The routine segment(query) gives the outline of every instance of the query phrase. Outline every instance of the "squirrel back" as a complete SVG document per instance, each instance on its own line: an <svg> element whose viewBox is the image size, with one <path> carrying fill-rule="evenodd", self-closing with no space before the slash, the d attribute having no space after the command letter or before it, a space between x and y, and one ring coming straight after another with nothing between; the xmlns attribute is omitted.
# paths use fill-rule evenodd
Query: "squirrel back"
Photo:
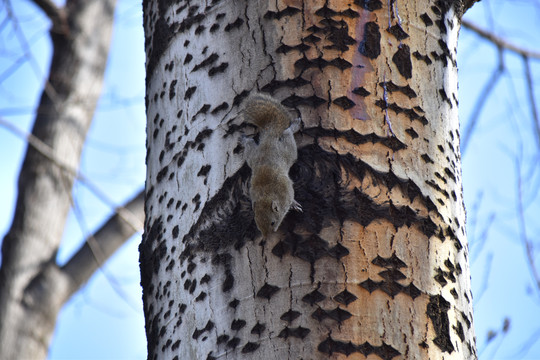
<svg viewBox="0 0 540 360"><path fill-rule="evenodd" d="M261 93L255 93L246 100L243 113L246 121L257 126L260 132L280 136L292 123L293 118L287 109L278 101L272 97Z"/></svg>
<svg viewBox="0 0 540 360"><path fill-rule="evenodd" d="M294 119L288 111L280 102L269 96L257 93L247 98L243 112L245 121L257 126L260 136L259 143L255 142L253 138L243 138L246 161L252 171L250 186L250 195L256 224L264 237L277 230L288 211L292 208L301 211L301 207L294 199L293 183L289 176L289 171L297 157L297 146L293 135L300 125L300 119Z"/></svg>

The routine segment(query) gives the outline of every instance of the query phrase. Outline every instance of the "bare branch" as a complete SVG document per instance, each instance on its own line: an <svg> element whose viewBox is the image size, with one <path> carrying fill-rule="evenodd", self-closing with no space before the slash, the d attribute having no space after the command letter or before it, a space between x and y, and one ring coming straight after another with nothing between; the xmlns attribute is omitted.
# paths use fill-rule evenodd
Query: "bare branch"
<svg viewBox="0 0 540 360"><path fill-rule="evenodd" d="M498 47L498 66L493 72L490 78L486 84L484 88L477 99L476 104L467 124L466 128L464 130L461 143L461 150L462 154L465 154L468 145L472 134L475 128L481 113L482 109L486 102L491 92L494 88L501 75L504 71L503 52L501 47Z"/></svg>
<svg viewBox="0 0 540 360"><path fill-rule="evenodd" d="M124 220L117 212L94 234L88 237L85 242L75 255L62 267L62 271L72 279L72 287L67 295L68 297L78 290L107 259L128 239L137 232L132 225ZM123 207L131 213L142 223L144 220L144 191L141 191ZM138 231L142 231L141 227Z"/></svg>
<svg viewBox="0 0 540 360"><path fill-rule="evenodd" d="M525 74L527 86L527 89L529 97L529 102L531 107L531 111L534 124L534 128L536 133L537 145L540 146L540 125L537 110L535 98L534 93L533 82L530 68L529 59L528 57L523 56L524 65L525 69Z"/></svg>
<svg viewBox="0 0 540 360"><path fill-rule="evenodd" d="M484 38L493 43L499 47L516 53L522 56L530 58L540 59L540 52L533 51L521 48L497 36L492 33L481 28L467 20L463 19L462 22L462 26L474 32L478 35Z"/></svg>
<svg viewBox="0 0 540 360"><path fill-rule="evenodd" d="M53 149L32 134L24 132L8 121L0 118L0 125L5 127L13 133L22 138L39 153L67 173L73 176L90 190L102 201L113 208L115 208L114 202L95 185L76 169L55 156ZM143 227L142 221L127 209L122 207L116 207L116 213L127 223L131 226L133 230L138 231Z"/></svg>
<svg viewBox="0 0 540 360"><path fill-rule="evenodd" d="M536 266L534 256L534 247L528 236L525 217L525 210L523 204L523 181L521 171L521 165L522 157L521 152L515 162L516 164L517 188L517 211L520 237L524 247L528 265L536 291L540 296L540 275Z"/></svg>
<svg viewBox="0 0 540 360"><path fill-rule="evenodd" d="M49 0L32 0L48 17L52 23L52 31L56 33L60 33L66 35L68 34L69 30L66 13L64 8L59 8L53 1Z"/></svg>

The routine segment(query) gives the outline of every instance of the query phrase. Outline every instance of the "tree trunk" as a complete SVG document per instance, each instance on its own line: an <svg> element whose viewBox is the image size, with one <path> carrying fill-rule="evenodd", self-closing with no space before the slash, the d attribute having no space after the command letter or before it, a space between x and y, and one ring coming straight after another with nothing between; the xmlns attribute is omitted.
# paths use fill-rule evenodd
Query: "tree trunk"
<svg viewBox="0 0 540 360"><path fill-rule="evenodd" d="M66 7L56 9L50 2L37 2L53 20L52 41L54 49L49 76L38 107L32 133L52 150L51 157L62 160L63 168L29 145L19 177L17 205L11 227L2 244L2 264L0 271L0 359L45 359L59 309L69 297L89 276L79 274L76 278L56 265L56 255L64 229L65 222L71 205L71 191L75 175L64 170L77 169L85 138L100 94L112 30L115 1L67 1Z"/></svg>
<svg viewBox="0 0 540 360"><path fill-rule="evenodd" d="M141 244L141 274L149 358L198 359L235 358L291 359L340 358L347 355L386 359L476 359L459 149L456 48L463 6L460 1L258 1L166 2L144 1L147 62L147 166L145 235ZM238 138L249 130L239 113L242 102L251 91L269 92L301 117L304 129L296 137L300 156L290 172L302 213L291 211L277 232L263 240L255 225L247 188L250 175Z"/></svg>

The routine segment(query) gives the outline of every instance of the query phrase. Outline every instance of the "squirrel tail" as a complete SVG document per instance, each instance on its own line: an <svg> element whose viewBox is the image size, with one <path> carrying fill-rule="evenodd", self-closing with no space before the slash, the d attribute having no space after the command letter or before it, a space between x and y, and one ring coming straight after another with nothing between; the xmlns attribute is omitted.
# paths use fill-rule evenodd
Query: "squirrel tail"
<svg viewBox="0 0 540 360"><path fill-rule="evenodd" d="M244 106L244 114L246 121L255 125L259 128L259 131L270 131L279 134L283 133L292 123L292 117L288 110L278 101L272 97L261 93L254 93L248 98Z"/></svg>

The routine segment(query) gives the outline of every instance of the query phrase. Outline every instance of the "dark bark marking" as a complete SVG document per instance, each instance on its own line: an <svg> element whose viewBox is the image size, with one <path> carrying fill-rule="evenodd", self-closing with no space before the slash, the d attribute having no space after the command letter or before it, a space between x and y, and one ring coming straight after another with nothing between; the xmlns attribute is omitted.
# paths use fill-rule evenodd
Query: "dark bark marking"
<svg viewBox="0 0 540 360"><path fill-rule="evenodd" d="M444 24L444 19L437 19L439 20L435 20L435 23L439 29L441 33L442 34L446 35L447 33L447 28L445 22Z"/></svg>
<svg viewBox="0 0 540 360"><path fill-rule="evenodd" d="M273 80L261 88L261 92L274 93L278 89L283 87L290 88L297 88L311 83L300 76L298 77L280 81L281 80Z"/></svg>
<svg viewBox="0 0 540 360"><path fill-rule="evenodd" d="M453 105L451 101L448 97L445 90L441 88L438 91L442 99L449 104L452 109Z"/></svg>
<svg viewBox="0 0 540 360"><path fill-rule="evenodd" d="M176 83L177 85L177 80L173 80L170 85L169 88L169 99L172 100L176 94L175 89Z"/></svg>
<svg viewBox="0 0 540 360"><path fill-rule="evenodd" d="M226 276L222 285L222 290L223 292L227 292L231 290L233 288L234 284L234 277L230 269L227 269L226 272Z"/></svg>
<svg viewBox="0 0 540 360"><path fill-rule="evenodd" d="M146 72L148 75L146 79L147 86L157 64L168 47L171 40L174 34L174 32L163 17L160 16L155 22L153 34L151 40L146 37L145 44L145 48L148 52L148 60L146 68Z"/></svg>
<svg viewBox="0 0 540 360"><path fill-rule="evenodd" d="M276 292L280 289L276 286L265 283L265 285L259 289L259 290L256 295L258 297L265 298L268 300L275 295Z"/></svg>
<svg viewBox="0 0 540 360"><path fill-rule="evenodd" d="M422 160L426 163L432 163L433 165L434 161L428 156L430 155L424 154L421 155Z"/></svg>
<svg viewBox="0 0 540 360"><path fill-rule="evenodd" d="M389 109L393 111L397 114L403 113L412 121L417 120L423 125L427 125L428 123L427 119L423 116L419 115L414 109L409 109L401 107L395 103L387 103L387 101L383 99L378 99L380 100L375 101L375 105L381 108L382 110Z"/></svg>
<svg viewBox="0 0 540 360"><path fill-rule="evenodd" d="M168 172L168 166L166 165L159 171L156 177L156 181L159 183L167 174Z"/></svg>
<svg viewBox="0 0 540 360"><path fill-rule="evenodd" d="M405 268L408 266L394 253L391 257L387 258L384 258L379 255L372 260L372 264L376 265L380 267L394 268L396 269L401 268Z"/></svg>
<svg viewBox="0 0 540 360"><path fill-rule="evenodd" d="M415 139L419 137L418 133L412 128L409 128L405 130L410 137L411 135L411 138Z"/></svg>
<svg viewBox="0 0 540 360"><path fill-rule="evenodd" d="M303 339L309 334L311 330L308 329L300 326L296 328L293 328L285 327L278 335L279 338L283 338L286 339L289 337L294 337L298 338Z"/></svg>
<svg viewBox="0 0 540 360"><path fill-rule="evenodd" d="M367 342L360 344L354 344L351 342L346 342L335 340L328 336L329 337L318 345L318 351L330 355L334 353L340 353L348 356L353 353L360 353L367 357L371 354L375 354L384 360L390 360L397 356L401 355L401 353L389 345L383 342L381 346L374 346Z"/></svg>
<svg viewBox="0 0 540 360"><path fill-rule="evenodd" d="M462 342L464 342L465 338L464 332L462 324L458 321L457 324L457 326L452 326L452 327Z"/></svg>
<svg viewBox="0 0 540 360"><path fill-rule="evenodd" d="M260 344L251 342L248 342L242 349L241 353L250 353L256 351L260 346Z"/></svg>
<svg viewBox="0 0 540 360"><path fill-rule="evenodd" d="M333 299L336 301L345 305L348 305L358 299L357 298L354 294L353 294L349 292L349 291L345 289L345 290L336 295Z"/></svg>
<svg viewBox="0 0 540 360"><path fill-rule="evenodd" d="M223 335L218 336L216 341L218 345L219 345L228 341L230 337L228 335L224 334L221 334Z"/></svg>
<svg viewBox="0 0 540 360"><path fill-rule="evenodd" d="M200 25L196 28L195 33L195 35L198 35L203 32L206 28L204 25Z"/></svg>
<svg viewBox="0 0 540 360"><path fill-rule="evenodd" d="M301 13L302 10L294 7L288 6L285 9L277 12L272 11L268 11L264 16L265 19L271 19L269 20L275 19L279 20L284 17L287 16L292 16L296 14Z"/></svg>
<svg viewBox="0 0 540 360"><path fill-rule="evenodd" d="M345 22L341 27L327 27L326 30L327 34L326 39L333 44L329 46L324 46L324 48L329 49L333 49L344 52L348 50L350 45L356 44L356 40L349 35L348 30L348 26Z"/></svg>
<svg viewBox="0 0 540 360"><path fill-rule="evenodd" d="M195 341L196 340L200 337L200 335L207 331L211 331L214 327L214 323L213 322L209 320L204 328L200 329L195 329L194 334L193 332L192 337Z"/></svg>
<svg viewBox="0 0 540 360"><path fill-rule="evenodd" d="M244 20L239 17L232 23L230 23L225 26L224 30L225 32L229 32L234 29L240 28L243 25L244 21Z"/></svg>
<svg viewBox="0 0 540 360"><path fill-rule="evenodd" d="M294 95L291 95L283 100L282 103L285 106L290 107L294 107L302 105L306 105L315 108L327 102L323 99L314 95L309 97L302 97Z"/></svg>
<svg viewBox="0 0 540 360"><path fill-rule="evenodd" d="M358 87L354 89L353 88L352 92L357 95L364 97L366 97L371 94L369 93L371 92L367 91L364 87Z"/></svg>
<svg viewBox="0 0 540 360"><path fill-rule="evenodd" d="M412 78L412 65L410 55L410 49L408 45L404 44L400 44L395 54L393 55L392 60L396 66L401 75L408 79Z"/></svg>
<svg viewBox="0 0 540 360"><path fill-rule="evenodd" d="M427 65L431 65L432 64L432 60L426 55L423 55L421 54L417 51L416 50L413 54L414 57L419 60L424 61Z"/></svg>
<svg viewBox="0 0 540 360"><path fill-rule="evenodd" d="M191 11L191 7L190 10L187 16L180 24L174 23L172 26L176 33L182 33L191 29L192 26L201 22L205 19L206 15L203 13L193 14L195 13Z"/></svg>
<svg viewBox="0 0 540 360"><path fill-rule="evenodd" d="M302 71L308 70L310 68L317 68L322 71L326 66L332 66L336 67L341 70L345 70L353 66L351 63L341 58L336 58L329 61L324 59L320 55L320 57L313 59L309 59L304 57L296 61L294 67Z"/></svg>
<svg viewBox="0 0 540 360"><path fill-rule="evenodd" d="M187 89L184 95L184 100L187 100L191 98L191 97L195 92L197 88L196 86L192 86Z"/></svg>
<svg viewBox="0 0 540 360"><path fill-rule="evenodd" d="M315 10L315 15L326 18L328 18L336 16L338 13L334 10L330 9L326 4L321 8L319 8L316 12Z"/></svg>
<svg viewBox="0 0 540 360"><path fill-rule="evenodd" d="M371 59L375 59L379 56L381 51L380 44L381 36L378 24L374 22L369 22L365 24L364 31L364 37L357 50L363 55Z"/></svg>
<svg viewBox="0 0 540 360"><path fill-rule="evenodd" d="M347 110L355 106L356 104L351 100L345 96L343 96L334 100L333 103L337 105L345 110Z"/></svg>
<svg viewBox="0 0 540 360"><path fill-rule="evenodd" d="M240 330L241 329L246 325L246 321L242 319L236 319L232 321L231 326L231 330L236 331Z"/></svg>
<svg viewBox="0 0 540 360"><path fill-rule="evenodd" d="M402 293L407 295L414 299L420 295L421 291L411 283L406 286L402 285L398 282L406 278L404 274L397 269L407 267L405 263L394 254L390 258L383 258L378 256L371 261L374 265L387 268L377 274L385 280L377 282L369 278L365 281L359 284L362 287L371 293L378 289L384 292L393 298L399 293Z"/></svg>
<svg viewBox="0 0 540 360"><path fill-rule="evenodd" d="M347 311L338 307L331 310L326 310L319 308L314 312L312 313L312 317L320 322L327 318L334 320L341 324L344 321L352 317L352 314Z"/></svg>
<svg viewBox="0 0 540 360"><path fill-rule="evenodd" d="M228 68L228 63L224 62L218 66L210 68L209 72L208 70L208 74L211 78L212 77L217 74L222 73Z"/></svg>
<svg viewBox="0 0 540 360"><path fill-rule="evenodd" d="M450 334L450 326L448 314L450 307L450 303L444 299L443 295L434 295L430 297L430 301L427 306L426 313L431 320L435 331L437 335L432 341L444 352L452 353L454 351L454 347L451 341Z"/></svg>
<svg viewBox="0 0 540 360"><path fill-rule="evenodd" d="M239 300L237 299L232 300L229 304L228 304L230 308L236 309L236 308L239 304Z"/></svg>
<svg viewBox="0 0 540 360"><path fill-rule="evenodd" d="M211 111L211 114L215 115L216 114L221 111L226 110L230 107L229 106L227 102L224 102L222 103Z"/></svg>
<svg viewBox="0 0 540 360"><path fill-rule="evenodd" d="M397 91L402 93L408 97L409 99L416 98L417 96L416 92L408 85L402 86L397 85L391 81L387 81L385 82L380 82L379 85L380 86L384 88L388 91L391 92L395 92Z"/></svg>
<svg viewBox="0 0 540 360"><path fill-rule="evenodd" d="M465 322L466 325L469 330L470 328L472 323L467 315L463 311L459 311L462 318Z"/></svg>
<svg viewBox="0 0 540 360"><path fill-rule="evenodd" d="M240 342L240 338L236 337L235 337L228 341L226 346L233 349L237 347Z"/></svg>
<svg viewBox="0 0 540 360"><path fill-rule="evenodd" d="M276 49L276 53L279 53L286 54L291 51L296 50L302 53L306 51L311 48L311 47L302 43L300 43L300 44L292 46L287 45L283 44Z"/></svg>
<svg viewBox="0 0 540 360"><path fill-rule="evenodd" d="M206 298L207 294L207 293L203 291L204 292L202 292L195 298L195 302L203 301Z"/></svg>
<svg viewBox="0 0 540 360"><path fill-rule="evenodd" d="M291 323L297 318L301 315L301 313L297 311L290 309L290 310L281 315L280 319L288 322Z"/></svg>
<svg viewBox="0 0 540 360"><path fill-rule="evenodd" d="M302 41L307 42L313 43L314 44L320 41L322 39L312 34L310 34L310 35L302 39Z"/></svg>
<svg viewBox="0 0 540 360"><path fill-rule="evenodd" d="M196 71L200 69L211 65L217 61L219 57L217 54L218 53L213 53L205 59L200 63L195 66L192 71L192 72Z"/></svg>
<svg viewBox="0 0 540 360"><path fill-rule="evenodd" d="M404 31L400 25L396 24L387 29L387 33L388 32L394 36L398 41L401 41L409 37L409 35Z"/></svg>
<svg viewBox="0 0 540 360"><path fill-rule="evenodd" d="M311 292L305 295L301 300L311 305L312 306L316 303L326 299L326 296L325 296L316 289Z"/></svg>
<svg viewBox="0 0 540 360"><path fill-rule="evenodd" d="M257 324L253 326L253 327L251 330L251 334L255 334L260 336L264 331L265 331L266 327L265 325L258 322L257 323Z"/></svg>
<svg viewBox="0 0 540 360"><path fill-rule="evenodd" d="M354 4L358 5L367 10L371 12L382 8L382 2L379 0L354 0Z"/></svg>
<svg viewBox="0 0 540 360"><path fill-rule="evenodd" d="M350 8L347 8L349 9L340 12L341 15L346 17L353 18L358 18L360 16L358 12L355 11Z"/></svg>
<svg viewBox="0 0 540 360"><path fill-rule="evenodd" d="M427 13L424 13L420 15L420 18L424 23L426 27L433 25L433 21L432 20Z"/></svg>
<svg viewBox="0 0 540 360"><path fill-rule="evenodd" d="M188 53L185 58L183 64L185 65L189 63L193 58L193 56L192 55Z"/></svg>

